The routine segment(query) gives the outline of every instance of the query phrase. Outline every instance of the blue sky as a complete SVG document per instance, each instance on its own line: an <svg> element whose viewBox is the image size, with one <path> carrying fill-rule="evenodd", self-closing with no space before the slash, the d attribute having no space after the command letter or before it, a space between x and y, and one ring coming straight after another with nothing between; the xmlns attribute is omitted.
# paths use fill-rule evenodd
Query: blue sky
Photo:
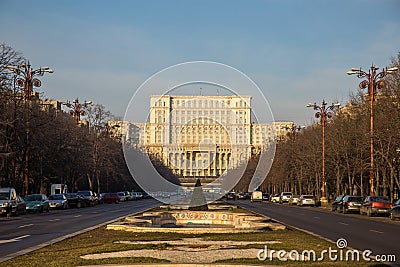
<svg viewBox="0 0 400 267"><path fill-rule="evenodd" d="M243 72L256 82L268 100L276 120L292 120L299 124L310 124L314 112L305 107L306 103L338 100L344 104L350 93L356 91L359 80L344 73L352 67L368 68L373 63L381 67L388 66L391 58L400 53L400 1L395 0L303 1L288 0L264 1L112 1L26 1L0 0L0 40L21 52L29 59L34 67L49 66L54 69L55 73L42 78L42 86L39 90L47 97L62 100L85 99L105 105L114 115L122 116L135 90L151 75L169 66L188 61L199 60L214 61L229 65ZM148 99L144 99L143 103L149 103Z"/></svg>

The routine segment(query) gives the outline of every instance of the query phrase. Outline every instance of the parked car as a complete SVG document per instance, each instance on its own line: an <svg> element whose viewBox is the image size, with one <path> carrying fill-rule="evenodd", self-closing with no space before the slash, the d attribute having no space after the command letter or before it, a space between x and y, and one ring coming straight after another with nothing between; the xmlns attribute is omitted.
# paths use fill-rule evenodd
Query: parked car
<svg viewBox="0 0 400 267"><path fill-rule="evenodd" d="M117 194L119 195L121 203L122 202L129 200L128 199L128 195L127 197L126 192L118 192Z"/></svg>
<svg viewBox="0 0 400 267"><path fill-rule="evenodd" d="M395 220L396 218L400 218L400 199L396 201L393 205L392 209L390 211L390 219Z"/></svg>
<svg viewBox="0 0 400 267"><path fill-rule="evenodd" d="M79 208L86 207L89 203L87 199L81 195L77 193L69 193L65 194L67 201L69 207L74 207Z"/></svg>
<svg viewBox="0 0 400 267"><path fill-rule="evenodd" d="M93 207L96 203L96 199L94 193L90 190L86 190L84 191L78 191L77 193L81 195L87 200L89 200L85 203L89 204L87 205Z"/></svg>
<svg viewBox="0 0 400 267"><path fill-rule="evenodd" d="M292 205L297 205L300 197L300 195L292 195L292 196L289 201L289 204Z"/></svg>
<svg viewBox="0 0 400 267"><path fill-rule="evenodd" d="M381 214L385 215L389 215L392 207L392 205L388 198L384 196L367 196L364 201L360 209L360 214L363 215L371 216Z"/></svg>
<svg viewBox="0 0 400 267"><path fill-rule="evenodd" d="M334 211L339 211L341 210L337 208L340 208L342 205L342 201L345 195L339 195L333 202L331 207L331 211L336 212Z"/></svg>
<svg viewBox="0 0 400 267"><path fill-rule="evenodd" d="M315 196L311 195L301 195L299 198L297 205L300 206L307 206L305 205L311 206L315 206L316 204L316 200Z"/></svg>
<svg viewBox="0 0 400 267"><path fill-rule="evenodd" d="M342 203L342 205L340 211L343 213L353 212L360 213L360 209L363 202L363 197L359 196L353 196L347 195L343 198Z"/></svg>
<svg viewBox="0 0 400 267"><path fill-rule="evenodd" d="M283 192L280 194L280 198L279 201L281 204L288 203L289 203L289 201L293 194L291 193L293 192Z"/></svg>
<svg viewBox="0 0 400 267"><path fill-rule="evenodd" d="M25 197L26 209L27 212L35 212L37 213L46 211L47 212L51 211L50 210L49 201L46 195L42 194L32 194Z"/></svg>
<svg viewBox="0 0 400 267"><path fill-rule="evenodd" d="M270 197L270 202L274 203L278 203L280 200L280 194L272 194Z"/></svg>
<svg viewBox="0 0 400 267"><path fill-rule="evenodd" d="M15 213L14 213L17 217L20 214L25 214L27 213L26 208L26 203L24 199L20 196L18 194L17 199L17 208Z"/></svg>
<svg viewBox="0 0 400 267"><path fill-rule="evenodd" d="M119 203L120 199L120 196L116 193L104 193L102 197L104 203Z"/></svg>
<svg viewBox="0 0 400 267"><path fill-rule="evenodd" d="M68 207L68 202L66 196L63 194L53 194L48 197L49 201L50 208L55 209L67 209Z"/></svg>
<svg viewBox="0 0 400 267"><path fill-rule="evenodd" d="M7 214L7 216L10 216L17 213L18 200L16 190L13 188L0 188L0 210L1 214Z"/></svg>

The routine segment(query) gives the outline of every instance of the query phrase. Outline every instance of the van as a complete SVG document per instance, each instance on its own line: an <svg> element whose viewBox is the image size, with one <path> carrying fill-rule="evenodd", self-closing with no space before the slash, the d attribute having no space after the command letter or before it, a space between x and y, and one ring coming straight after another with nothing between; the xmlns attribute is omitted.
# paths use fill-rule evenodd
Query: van
<svg viewBox="0 0 400 267"><path fill-rule="evenodd" d="M66 184L52 184L51 187L51 195L60 194L64 194L68 193L68 188Z"/></svg>
<svg viewBox="0 0 400 267"><path fill-rule="evenodd" d="M0 210L1 214L7 214L8 217L12 214L16 214L17 212L18 200L16 190L13 188L0 188Z"/></svg>
<svg viewBox="0 0 400 267"><path fill-rule="evenodd" d="M251 197L251 202L255 202L257 201L262 202L263 200L262 192L260 191L253 191Z"/></svg>

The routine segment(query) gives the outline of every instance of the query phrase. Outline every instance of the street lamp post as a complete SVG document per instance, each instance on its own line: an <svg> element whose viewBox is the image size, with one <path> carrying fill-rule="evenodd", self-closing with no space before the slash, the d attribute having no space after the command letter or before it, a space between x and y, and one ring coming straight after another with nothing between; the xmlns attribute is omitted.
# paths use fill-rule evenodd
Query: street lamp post
<svg viewBox="0 0 400 267"><path fill-rule="evenodd" d="M79 152L78 141L78 128L80 125L80 118L85 115L85 110L89 105L93 105L92 101L85 101L82 105L79 101L77 97L73 102L73 103L68 102L70 101L65 102L61 102L61 104L66 106L70 109L69 113L73 116L75 123L75 157L77 157ZM71 186L75 187L74 182L76 182L76 179Z"/></svg>
<svg viewBox="0 0 400 267"><path fill-rule="evenodd" d="M17 66L3 65L3 67L15 73L16 77L16 82L17 86L24 89L23 96L27 112L26 131L25 157L25 164L23 173L24 179L24 187L25 195L29 195L29 148L30 122L30 103L31 97L33 93L33 87L41 87L41 81L34 76L42 76L46 73L52 73L55 71L47 67L41 67L35 70L31 68L30 61Z"/></svg>
<svg viewBox="0 0 400 267"><path fill-rule="evenodd" d="M86 115L84 109L88 107L89 105L93 105L92 101L85 101L82 105L79 101L77 97L73 102L74 103L66 102L62 102L61 104L66 106L71 109L69 110L70 115L73 115L76 125L79 125L80 121L80 116Z"/></svg>
<svg viewBox="0 0 400 267"><path fill-rule="evenodd" d="M376 90L384 87L385 83L382 79L387 75L393 73L399 69L396 67L388 68L384 68L381 72L377 73L377 70L379 70L379 67L372 65L368 71L368 72L364 71L360 68L361 69L353 68L347 72L348 75L352 75L356 74L358 78L366 79L362 81L359 85L360 89L364 89L368 87L368 91L370 110L370 135L369 133L370 141L370 177L370 195L373 196L376 194L375 189L374 182L375 184L374 165L374 129L373 104L375 100L376 96Z"/></svg>
<svg viewBox="0 0 400 267"><path fill-rule="evenodd" d="M319 106L315 103L313 104L311 103L307 104L307 107L311 107L315 110L317 110L316 114L315 112L315 117L320 119L321 123L322 131L322 148L321 163L322 167L321 182L322 183L321 188L321 200L320 198L321 203L325 203L327 202L326 195L326 191L325 168L325 131L326 121L333 118L334 113L335 109L340 106L340 103L333 103L329 106L327 106L327 104L324 99L321 106Z"/></svg>
<svg viewBox="0 0 400 267"><path fill-rule="evenodd" d="M291 126L286 126L284 127L285 129L290 131L291 139L292 143L294 143L296 138L296 133L301 131L301 130L305 128L305 126L297 126L294 124Z"/></svg>

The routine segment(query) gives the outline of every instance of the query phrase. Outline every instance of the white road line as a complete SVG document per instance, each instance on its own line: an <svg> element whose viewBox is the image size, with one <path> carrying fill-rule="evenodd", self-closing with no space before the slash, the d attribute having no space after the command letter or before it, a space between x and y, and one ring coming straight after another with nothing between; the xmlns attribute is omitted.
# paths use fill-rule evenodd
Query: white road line
<svg viewBox="0 0 400 267"><path fill-rule="evenodd" d="M385 233L380 231L375 230L369 230L369 231L381 234Z"/></svg>
<svg viewBox="0 0 400 267"><path fill-rule="evenodd" d="M25 224L27 225L22 225L17 228L23 228L35 225L33 224Z"/></svg>
<svg viewBox="0 0 400 267"><path fill-rule="evenodd" d="M348 226L349 224L343 222L339 222L339 224L345 225Z"/></svg>
<svg viewBox="0 0 400 267"><path fill-rule="evenodd" d="M54 219L51 219L49 220L50 222L62 220L58 218Z"/></svg>
<svg viewBox="0 0 400 267"><path fill-rule="evenodd" d="M29 235L26 235L22 236L6 240L0 240L0 244L15 242L17 242L24 238L31 236Z"/></svg>
<svg viewBox="0 0 400 267"><path fill-rule="evenodd" d="M72 216L75 218L81 217L83 215L74 215L76 216Z"/></svg>
<svg viewBox="0 0 400 267"><path fill-rule="evenodd" d="M315 219L320 219L320 217L312 217Z"/></svg>

